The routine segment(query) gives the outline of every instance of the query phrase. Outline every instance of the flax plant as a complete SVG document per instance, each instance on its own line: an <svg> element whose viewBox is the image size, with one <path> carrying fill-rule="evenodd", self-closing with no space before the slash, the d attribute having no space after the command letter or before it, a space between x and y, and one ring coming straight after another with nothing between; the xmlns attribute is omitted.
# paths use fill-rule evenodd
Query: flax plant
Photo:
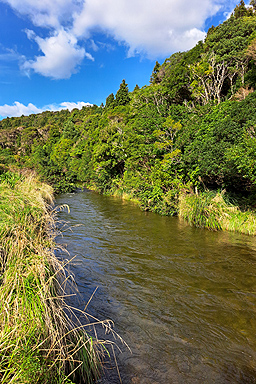
<svg viewBox="0 0 256 384"><path fill-rule="evenodd" d="M98 379L102 368L101 362L106 351L104 342L99 342L90 332L84 331L88 324L82 324L72 310L65 303L65 293L68 277L65 265L54 256L54 213L49 207L53 200L53 193L52 188L39 182L35 175L27 175L18 178L15 183L8 183L8 178L0 183L0 384L8 384L39 383L46 384L91 383ZM108 321L103 325L108 327Z"/></svg>

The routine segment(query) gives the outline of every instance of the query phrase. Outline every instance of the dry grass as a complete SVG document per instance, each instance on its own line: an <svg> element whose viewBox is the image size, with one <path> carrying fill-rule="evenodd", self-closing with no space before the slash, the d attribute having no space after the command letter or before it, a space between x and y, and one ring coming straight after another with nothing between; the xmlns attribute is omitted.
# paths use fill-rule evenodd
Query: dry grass
<svg viewBox="0 0 256 384"><path fill-rule="evenodd" d="M34 175L26 175L26 177L19 177L13 182L8 182L8 176L0 185L0 384L51 383L57 384L84 383L93 383L100 375L102 368L101 362L107 351L105 346L106 342L97 340L90 332L86 332L84 328L93 330L93 325L88 326L88 322L79 320L72 309L65 304L66 287L70 279L66 271L65 265L54 256L54 211L50 210L49 206L53 201L53 190L47 185L40 183ZM101 324L111 331L111 323L107 321ZM96 318L93 323L98 323Z"/></svg>

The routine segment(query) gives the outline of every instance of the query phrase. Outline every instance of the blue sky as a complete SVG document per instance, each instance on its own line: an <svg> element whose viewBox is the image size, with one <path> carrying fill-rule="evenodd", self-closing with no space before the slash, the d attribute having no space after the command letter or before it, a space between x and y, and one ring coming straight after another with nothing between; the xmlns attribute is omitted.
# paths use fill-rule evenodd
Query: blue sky
<svg viewBox="0 0 256 384"><path fill-rule="evenodd" d="M116 93L122 80L125 79L131 91L137 83L140 87L147 85L156 60L161 63L174 52L188 50L205 37L205 33L211 25L216 25L225 20L238 2L233 0L148 0L0 0L0 117L26 115L44 110L55 110L67 108L81 107L87 103L100 105L110 93Z"/></svg>

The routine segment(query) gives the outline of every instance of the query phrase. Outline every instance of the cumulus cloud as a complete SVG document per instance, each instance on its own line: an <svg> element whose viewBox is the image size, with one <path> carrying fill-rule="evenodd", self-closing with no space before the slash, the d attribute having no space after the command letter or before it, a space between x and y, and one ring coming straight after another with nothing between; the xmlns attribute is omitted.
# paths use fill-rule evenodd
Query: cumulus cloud
<svg viewBox="0 0 256 384"><path fill-rule="evenodd" d="M128 56L139 54L155 59L169 55L176 51L188 50L205 37L204 24L206 19L214 15L218 12L231 12L238 0L179 0L71 0L0 0L8 4L17 12L23 15L27 15L35 25L49 29L49 35L45 38L37 36L32 32L27 32L28 37L36 41L43 55L26 62L22 69L31 70L54 79L67 78L74 73L85 58L93 60L93 56L80 45L85 41L91 50L95 52L102 47L101 43L95 40L95 32L100 31L112 36L115 40L126 45L128 49Z"/></svg>
<svg viewBox="0 0 256 384"><path fill-rule="evenodd" d="M30 30L26 31L28 38L33 40L38 44L40 51L44 54L35 57L34 60L26 60L20 67L25 73L29 74L31 70L44 76L54 79L66 79L76 72L79 66L85 58L93 61L93 57L90 53L86 52L84 48L79 46L77 39L71 32L69 26L72 26L73 18L73 13L77 13L82 6L84 0L42 0L38 1L32 0L0 0L10 5L14 10L22 15L27 15L35 26L51 29L47 38L36 36L34 32Z"/></svg>
<svg viewBox="0 0 256 384"><path fill-rule="evenodd" d="M16 101L13 105L8 105L6 104L2 106L0 106L0 115L2 118L7 117L19 117L22 115L27 116L31 114L35 114L40 113L44 111L59 111L63 109L67 109L71 111L75 108L81 109L84 106L92 106L92 104L87 102L63 102L59 104L55 104L47 105L41 108L36 107L34 104L30 103L27 106L21 103Z"/></svg>
<svg viewBox="0 0 256 384"><path fill-rule="evenodd" d="M170 54L175 51L180 50L186 50L192 47L199 40L205 38L205 33L203 30L204 23L206 18L215 14L219 11L221 5L220 1L208 0L191 0L188 2L185 0L160 0L156 1L138 0L96 0L85 0L83 10L75 16L73 30L74 34L79 37L88 37L96 27L111 34L116 40L125 42L129 48L129 54L130 56L136 53L142 53L153 58Z"/></svg>
<svg viewBox="0 0 256 384"><path fill-rule="evenodd" d="M70 111L76 108L81 109L84 105L85 107L88 106L92 106L92 104L87 102L88 103L82 102L76 102L78 103L72 102L63 102L61 103L60 104L60 108L59 106L58 110L63 109L68 109Z"/></svg>
<svg viewBox="0 0 256 384"><path fill-rule="evenodd" d="M28 71L32 69L36 72L44 76L53 78L54 79L62 79L69 78L72 73L76 72L77 66L81 63L85 56L93 61L93 57L89 54L85 52L85 50L77 45L77 39L71 34L62 29L61 29L52 36L48 38L44 39L36 35L30 30L27 31L28 38L35 40L43 53L43 56L39 56L34 60L27 61L22 65L22 69Z"/></svg>
<svg viewBox="0 0 256 384"><path fill-rule="evenodd" d="M14 104L15 105L8 105L6 104L2 106L0 106L0 116L5 117L18 117L22 115L28 115L34 113L39 113L43 111L31 103L29 103L26 107L25 105L21 103L16 101Z"/></svg>
<svg viewBox="0 0 256 384"><path fill-rule="evenodd" d="M79 12L79 8L80 8L83 1L75 0L42 0L38 1L32 0L1 0L1 1L10 5L14 10L22 15L25 15L29 17L34 25L41 27L48 27L57 29L59 28L68 21L72 19L72 12Z"/></svg>

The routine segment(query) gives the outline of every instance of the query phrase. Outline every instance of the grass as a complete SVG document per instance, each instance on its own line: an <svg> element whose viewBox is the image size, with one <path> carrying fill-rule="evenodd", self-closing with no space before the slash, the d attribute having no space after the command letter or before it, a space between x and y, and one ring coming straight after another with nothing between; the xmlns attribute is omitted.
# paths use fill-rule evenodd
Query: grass
<svg viewBox="0 0 256 384"><path fill-rule="evenodd" d="M181 195L179 205L179 216L191 224L197 227L206 228L212 230L225 230L238 232L251 235L256 235L256 214L251 211L242 211L236 206L226 202L224 198L224 191L220 192L214 192L208 191L200 194Z"/></svg>
<svg viewBox="0 0 256 384"><path fill-rule="evenodd" d="M191 189L181 184L176 188L168 191L156 202L146 196L145 203L131 192L129 193L117 184L113 186L106 194L112 196L120 198L124 200L128 200L140 206L141 209L148 210L165 215L177 215L186 221L191 225L198 227L216 231L219 230L228 230L250 235L256 235L256 213L251 210L243 211L237 206L229 202L224 191L220 192L216 191L207 191L197 194L191 193ZM98 190L95 186L94 190ZM150 200L152 200L150 205Z"/></svg>
<svg viewBox="0 0 256 384"><path fill-rule="evenodd" d="M92 383L99 378L102 370L102 360L107 352L103 341L99 341L89 332L84 331L88 328L88 321L83 325L74 312L65 302L66 291L69 278L64 263L58 260L54 254L54 211L50 209L53 199L53 189L47 185L40 183L35 175L15 176L10 174L0 177L0 325L0 384L8 384L30 384L35 383L50 384ZM108 327L108 321L103 325Z"/></svg>

